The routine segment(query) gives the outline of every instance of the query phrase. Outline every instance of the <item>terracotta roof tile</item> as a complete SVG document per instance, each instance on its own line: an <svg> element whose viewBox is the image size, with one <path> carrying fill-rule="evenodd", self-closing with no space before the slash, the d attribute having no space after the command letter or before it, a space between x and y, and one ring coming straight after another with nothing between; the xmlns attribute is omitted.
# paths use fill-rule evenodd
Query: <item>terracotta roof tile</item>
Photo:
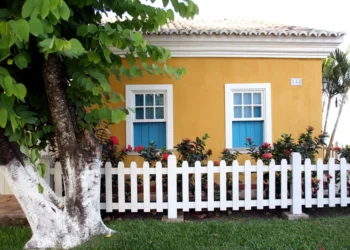
<svg viewBox="0 0 350 250"><path fill-rule="evenodd" d="M285 36L330 36L337 37L346 35L346 32L338 32L319 29L274 23L263 21L241 19L237 20L219 20L215 21L207 20L202 21L198 20L184 20L172 22L165 25L157 32L151 32L147 34L170 35L198 35L202 34L211 35L230 35L257 36L262 35Z"/></svg>

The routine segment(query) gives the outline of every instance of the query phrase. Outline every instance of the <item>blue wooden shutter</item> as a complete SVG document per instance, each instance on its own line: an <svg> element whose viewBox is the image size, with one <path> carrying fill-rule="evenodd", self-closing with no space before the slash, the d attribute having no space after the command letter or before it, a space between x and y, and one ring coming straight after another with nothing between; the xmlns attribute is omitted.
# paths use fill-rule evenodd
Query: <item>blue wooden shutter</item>
<svg viewBox="0 0 350 250"><path fill-rule="evenodd" d="M251 138L256 145L259 146L263 143L263 130L264 132L263 125L264 127L263 121L233 121L232 124L232 147L235 148L242 148L246 147L245 142L246 144L246 138Z"/></svg>
<svg viewBox="0 0 350 250"><path fill-rule="evenodd" d="M148 146L151 141L154 141L158 148L166 147L166 122L151 122L147 123L134 123L134 147L141 145L146 147L147 146Z"/></svg>

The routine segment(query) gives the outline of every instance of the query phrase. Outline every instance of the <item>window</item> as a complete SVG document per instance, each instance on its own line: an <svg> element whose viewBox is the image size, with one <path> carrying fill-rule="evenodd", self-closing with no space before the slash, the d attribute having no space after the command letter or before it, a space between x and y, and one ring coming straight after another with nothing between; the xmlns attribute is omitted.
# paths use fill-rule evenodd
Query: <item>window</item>
<svg viewBox="0 0 350 250"><path fill-rule="evenodd" d="M225 84L225 108L226 130L226 148L246 148L246 138L251 138L257 146L261 145L264 141L271 142L271 97L270 84Z"/></svg>
<svg viewBox="0 0 350 250"><path fill-rule="evenodd" d="M151 141L154 141L158 148L165 147L169 149L173 148L173 100L172 85L126 85L126 103L127 107L131 108L136 112L132 112L127 116L126 127L127 143L134 147L139 145L148 146Z"/></svg>

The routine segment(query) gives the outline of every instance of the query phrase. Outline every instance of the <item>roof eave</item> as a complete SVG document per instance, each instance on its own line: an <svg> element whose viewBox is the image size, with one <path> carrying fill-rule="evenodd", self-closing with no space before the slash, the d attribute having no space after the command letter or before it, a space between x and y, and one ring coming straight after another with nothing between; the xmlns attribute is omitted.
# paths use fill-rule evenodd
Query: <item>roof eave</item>
<svg viewBox="0 0 350 250"><path fill-rule="evenodd" d="M264 35L255 36L215 35L144 35L145 39L151 44L169 49L173 57L233 57L278 58L326 58L332 52L344 41L344 35L336 36L278 36L272 35L268 36ZM117 54L123 54L124 52L114 48L112 51Z"/></svg>

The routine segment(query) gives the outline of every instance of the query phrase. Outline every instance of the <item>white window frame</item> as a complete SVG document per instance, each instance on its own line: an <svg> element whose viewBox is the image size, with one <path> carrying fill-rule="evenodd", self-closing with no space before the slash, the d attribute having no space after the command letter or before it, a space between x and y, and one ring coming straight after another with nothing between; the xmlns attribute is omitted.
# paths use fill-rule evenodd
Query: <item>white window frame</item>
<svg viewBox="0 0 350 250"><path fill-rule="evenodd" d="M264 120L264 133L263 137L265 142L272 143L272 123L271 100L271 90L270 83L229 83L225 85L225 126L226 148L232 149L232 121L238 120L242 121L257 120ZM245 91L250 92L258 91L262 91L262 119L240 118L238 119L233 117L233 92L243 92ZM242 147L237 149L243 149Z"/></svg>
<svg viewBox="0 0 350 250"><path fill-rule="evenodd" d="M136 85L132 84L130 85L126 85L125 90L125 96L126 108L130 108L135 110L135 94L143 94L159 92L160 93L164 93L164 119L136 120L136 112L130 112L126 119L126 143L134 147L139 145L134 145L134 133L133 124L135 121L140 122L153 122L166 121L166 145L167 149L173 149L174 144L173 131L173 88L172 84L152 84Z"/></svg>

